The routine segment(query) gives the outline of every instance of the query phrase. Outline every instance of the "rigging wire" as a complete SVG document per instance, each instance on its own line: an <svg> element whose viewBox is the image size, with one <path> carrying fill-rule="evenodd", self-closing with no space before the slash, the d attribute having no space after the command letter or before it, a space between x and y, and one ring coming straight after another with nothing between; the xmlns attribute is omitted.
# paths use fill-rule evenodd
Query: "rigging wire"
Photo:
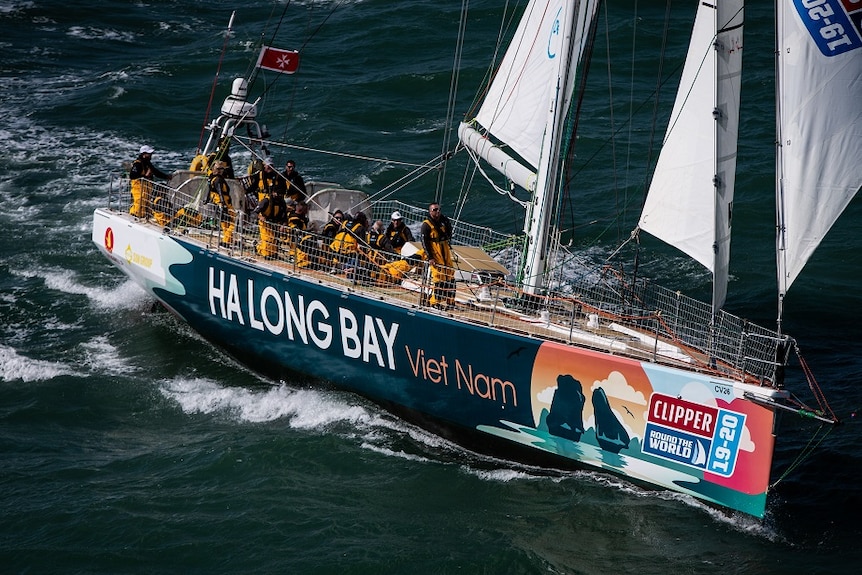
<svg viewBox="0 0 862 575"><path fill-rule="evenodd" d="M229 40L232 35L232 29L235 15L235 11L232 11L229 21L227 29L224 33L224 39L220 56L218 61L216 73L214 77L209 99L205 111L205 115L200 134L196 153L200 153L204 135L209 119L209 115L211 111L215 92L218 82L220 71L224 58Z"/></svg>
<svg viewBox="0 0 862 575"><path fill-rule="evenodd" d="M603 142L599 144L590 156L575 170L570 170L567 176L567 184L576 179L587 167L592 165L608 145L613 145L617 137L625 130L630 130L635 116L649 104L659 98L662 88L676 76L685 62L680 62L662 78L660 76L655 89L642 100L640 104L633 108L626 119L618 126L612 132ZM597 239L602 236L617 222L616 218L598 233ZM629 206L634 200L626 195L624 205ZM665 35L669 32L669 18L665 18ZM653 115L657 122L657 111ZM621 217L618 213L617 218Z"/></svg>
<svg viewBox="0 0 862 575"><path fill-rule="evenodd" d="M302 62L301 56L305 48L316 36L336 11L344 4L347 0L338 0L331 8L318 25L309 33L303 34L305 38L297 50L300 55L300 67ZM265 45L273 45L280 29L285 21L286 13L292 1L288 0L282 10L274 30ZM273 80L266 84L259 97L262 101L285 74L279 72ZM250 69L246 74L250 77L249 84L249 92L260 75L255 63L249 63ZM294 81L294 88L291 92L288 108L286 115L289 119L294 102L297 86ZM257 44L258 49L262 48L265 44L264 39L266 34L264 30ZM306 32L310 27L311 13L309 9L309 16L306 22ZM288 129L286 122L282 139L286 139ZM312 8L316 5L312 1Z"/></svg>
<svg viewBox="0 0 862 575"><path fill-rule="evenodd" d="M634 112L632 109L634 102L634 89L636 70L637 38L637 33L639 17L639 4L636 0L634 4L634 16L632 20L631 52L630 61L631 65L629 83L629 119L633 117ZM631 168L632 130L633 124L629 120L627 138L623 195L624 199L623 205L628 205L627 198L628 194L629 176ZM621 234L621 218L617 218L617 239ZM617 206L619 206L619 190L615 188Z"/></svg>
<svg viewBox="0 0 862 575"><path fill-rule="evenodd" d="M480 88L473 93L473 98L464 117L472 118L476 116L479 108L485 97L498 70L505 38L511 37L511 29L518 24L517 10L510 9L510 1L506 0L497 33L493 54L485 70L484 75L479 84ZM475 178L477 169L481 170L480 163L474 160L470 162L466 162L459 195L456 206L455 218L457 218L466 204ZM503 189L494 183L484 170L480 171L498 193ZM519 225L523 225L523 216L515 217ZM517 203L523 205L521 200L516 200ZM457 154L460 145L454 150Z"/></svg>
<svg viewBox="0 0 862 575"><path fill-rule="evenodd" d="M667 0L666 5L659 64L656 79L655 97L653 103L653 111L647 155L647 168L643 185L643 191L641 201L641 208L645 203L649 185L649 174L652 163L652 155L661 93L661 89L664 83L662 79L668 36L672 0ZM632 273L632 283L636 284L638 276L641 252L641 245L639 241L639 229L636 225L631 236L637 239L635 243L635 250ZM683 65L681 63L676 69Z"/></svg>
<svg viewBox="0 0 862 575"><path fill-rule="evenodd" d="M444 160L440 165L434 199L439 203L442 197L447 162L445 160L449 155L449 151L454 120L457 93L463 52L469 0L462 0L461 11L451 78L446 117L445 117L441 156Z"/></svg>

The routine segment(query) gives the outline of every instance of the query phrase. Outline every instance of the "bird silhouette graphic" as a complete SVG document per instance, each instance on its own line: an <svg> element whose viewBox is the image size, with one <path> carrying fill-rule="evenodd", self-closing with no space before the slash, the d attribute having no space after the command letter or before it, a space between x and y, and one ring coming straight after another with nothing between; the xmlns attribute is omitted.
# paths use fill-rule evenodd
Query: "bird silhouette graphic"
<svg viewBox="0 0 862 575"><path fill-rule="evenodd" d="M523 347L525 346L520 346L520 347L514 350L507 355L507 359L510 359L516 356L520 355L521 351L522 351L527 348Z"/></svg>

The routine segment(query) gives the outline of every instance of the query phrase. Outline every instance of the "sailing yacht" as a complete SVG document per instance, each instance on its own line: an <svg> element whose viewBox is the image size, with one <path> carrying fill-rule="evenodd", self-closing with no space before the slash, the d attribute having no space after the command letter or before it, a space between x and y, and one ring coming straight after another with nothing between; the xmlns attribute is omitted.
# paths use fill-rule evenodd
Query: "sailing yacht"
<svg viewBox="0 0 862 575"><path fill-rule="evenodd" d="M251 178L279 143L258 123L258 99L249 101L253 82L236 79L218 117L207 126L209 137L188 170L175 172L168 184L149 182L148 193L171 207L170 213L130 215L127 200L94 210L92 239L100 252L174 314L231 355L280 380L302 372L365 396L407 419L479 451L560 468L592 468L760 517L766 512L778 414L790 411L829 424L838 421L824 402L810 408L784 387L782 374L797 343L780 329L758 327L723 310L727 292L741 90L744 13L742 0L698 4L690 46L661 152L635 233L646 232L681 250L713 274L712 302L700 302L642 279L632 281L610 268L566 278L556 272L572 255L558 240L559 205L566 188L566 160L577 132L581 95L599 19L599 0L530 0L476 112L458 124L458 148L426 164L431 173L456 152L465 152L501 195L524 196L524 234L506 234L455 219L449 244L455 255L454 306L442 310L428 304L436 277L420 240L397 252L370 245L355 225L344 230L340 244L319 233L337 208L375 220L397 211L417 231L429 214L422 208L322 181L308 182L309 227L291 228L262 219L248 198ZM778 306L814 249L862 184L862 167L852 152L862 141L862 34L862 4L849 0L777 0L777 190ZM247 175L228 180L231 201L211 202L209 167L237 147L252 157ZM278 73L295 73L298 54L262 46L257 67ZM263 237L276 254L259 250Z"/></svg>

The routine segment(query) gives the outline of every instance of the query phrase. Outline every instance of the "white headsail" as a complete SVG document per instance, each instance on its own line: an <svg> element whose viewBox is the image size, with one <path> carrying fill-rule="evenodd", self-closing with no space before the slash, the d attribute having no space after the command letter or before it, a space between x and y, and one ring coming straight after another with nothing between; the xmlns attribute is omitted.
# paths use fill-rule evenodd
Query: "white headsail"
<svg viewBox="0 0 862 575"><path fill-rule="evenodd" d="M821 241L862 185L862 162L859 151L862 141L862 0L780 0L777 18L778 90L778 177L777 190L778 227L778 292L782 298Z"/></svg>
<svg viewBox="0 0 862 575"><path fill-rule="evenodd" d="M598 0L530 0L521 21L474 121L460 124L459 135L461 142L525 190L535 190L527 215L526 231L530 239L524 265L524 279L529 289L540 289L545 271L550 214L559 186L559 158L564 126L574 90L577 69L596 16ZM527 166L509 155L508 150L514 152Z"/></svg>
<svg viewBox="0 0 862 575"><path fill-rule="evenodd" d="M724 303L727 291L732 207L735 183L742 60L743 0L723 0L716 3L699 3L690 45L662 149L639 222L639 227L690 256L713 272L713 310L718 310Z"/></svg>

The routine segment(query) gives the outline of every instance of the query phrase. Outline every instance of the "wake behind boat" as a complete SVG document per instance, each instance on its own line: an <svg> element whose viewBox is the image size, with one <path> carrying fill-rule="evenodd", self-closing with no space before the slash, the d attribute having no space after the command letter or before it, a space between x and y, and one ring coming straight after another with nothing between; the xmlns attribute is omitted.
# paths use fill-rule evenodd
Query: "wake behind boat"
<svg viewBox="0 0 862 575"><path fill-rule="evenodd" d="M573 265L581 260L559 244L559 198L568 192L566 166L576 133L581 87L596 31L599 2L529 1L480 107L459 125L460 144L424 166L432 173L457 152L467 152L491 185L525 205L525 234L512 236L452 218L452 235L431 231L436 222L427 209L321 181L308 182L282 220L265 216L253 204L290 195L291 189L265 191L260 183L271 153L289 145L272 140L258 120L258 99L251 99L255 79L236 79L189 170L174 172L166 184L149 180L123 181L117 201L95 211L92 240L116 266L197 331L239 359L276 378L304 373L366 396L410 420L478 450L559 467L587 466L761 517L766 511L778 413L789 411L829 423L837 421L824 403L809 409L783 386L783 374L797 343L785 333L754 325L724 311L735 166L743 21L742 1L699 6L691 46L662 152L639 226L686 253L714 273L713 301L706 304L611 268ZM840 214L816 212L804 222L795 198L819 190L840 196L844 208L862 183L862 170L848 150L859 147L862 121L857 110L862 63L861 10L846 9L835 0L780 1L779 33L779 56L781 117L779 124L779 303L820 239ZM363 222L388 221L396 211L417 238L397 249L374 242ZM262 46L256 72L295 73L299 53ZM830 105L813 108L799 86L832 84ZM834 169L803 170L796 165L814 148ZM331 234L323 233L338 209L351 216ZM434 258L438 250L451 250L450 266ZM248 166L232 166L231 154L250 158ZM483 169L489 164L503 175L502 185ZM826 111L843 115L841 125L821 116Z"/></svg>

